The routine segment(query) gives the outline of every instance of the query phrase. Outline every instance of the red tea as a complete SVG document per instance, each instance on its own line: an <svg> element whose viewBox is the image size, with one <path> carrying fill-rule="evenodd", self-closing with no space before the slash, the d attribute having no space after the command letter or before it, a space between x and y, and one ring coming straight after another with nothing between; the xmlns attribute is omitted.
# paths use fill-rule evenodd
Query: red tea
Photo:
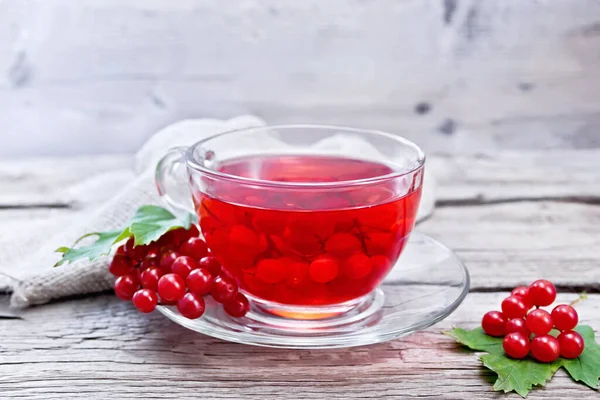
<svg viewBox="0 0 600 400"><path fill-rule="evenodd" d="M291 156L279 155L239 158L222 163L217 170L238 177L271 181L264 184L242 183L224 179L217 180L205 178L194 197L202 231L211 250L222 264L226 272L236 279L241 289L252 296L266 300L291 305L328 305L341 303L366 295L378 286L398 258L413 227L420 196L421 173L388 179L373 180L396 171L387 165L354 159L323 156ZM331 183L361 179L368 180L360 184L304 188L297 183Z"/></svg>

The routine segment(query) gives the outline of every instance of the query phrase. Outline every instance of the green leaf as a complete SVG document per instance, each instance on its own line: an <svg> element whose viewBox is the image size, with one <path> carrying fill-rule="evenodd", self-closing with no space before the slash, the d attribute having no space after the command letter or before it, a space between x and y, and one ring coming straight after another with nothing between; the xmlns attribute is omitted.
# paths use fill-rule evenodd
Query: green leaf
<svg viewBox="0 0 600 400"><path fill-rule="evenodd" d="M104 255L109 255L113 244L120 241L125 232L122 229L117 231L103 232L96 232L87 234L78 239L74 244L72 248L66 247L61 247L56 250L56 252L62 253L62 258L54 266L56 267L66 263L74 262L80 259L87 258L91 261L93 261ZM75 247L81 240L93 236L97 236L97 240L88 245L75 248ZM124 230L128 232L128 228Z"/></svg>
<svg viewBox="0 0 600 400"><path fill-rule="evenodd" d="M479 351L483 351L494 354L504 354L502 346L503 338L492 337L486 334L481 327L470 330L466 330L461 328L454 328L453 330L444 332L443 333L453 338L457 341L473 350Z"/></svg>
<svg viewBox="0 0 600 400"><path fill-rule="evenodd" d="M481 327L470 330L458 328L443 333L453 338L462 344L476 351L484 351L488 353L480 357L483 365L497 374L498 378L493 386L494 390L507 392L514 391L525 398L533 386L539 385L543 386L549 380L560 367L564 367L575 381L580 381L593 389L597 389L600 377L600 346L595 340L595 334L592 328L586 325L581 325L575 328L584 338L585 344L583 353L577 359L569 359L559 358L551 363L541 363L529 358L518 360L506 356L502 347L502 338L491 337L484 333ZM556 337L560 332L553 330L551 334Z"/></svg>
<svg viewBox="0 0 600 400"><path fill-rule="evenodd" d="M584 325L580 325L574 329L581 334L584 339L585 345L583 353L577 359L564 359L562 364L572 378L576 381L580 381L594 389L598 389L600 374L600 346L595 340L595 333L591 327Z"/></svg>
<svg viewBox="0 0 600 400"><path fill-rule="evenodd" d="M67 263L73 262L85 258L94 261L104 255L110 254L112 246L134 235L135 245L144 245L157 240L168 231L182 227L188 230L196 218L193 214L189 213L179 216L177 216L164 208L152 205L146 205L139 208L131 220L122 229L108 232L96 232L84 235L74 243L72 247L61 247L55 251L62 253L62 258L55 265L55 267ZM82 240L92 236L96 236L97 240L90 244L76 248L76 245Z"/></svg>
<svg viewBox="0 0 600 400"><path fill-rule="evenodd" d="M159 239L162 235L171 230L182 227L188 229L195 220L195 216L190 213L186 213L180 216L175 215L169 211L161 207L150 205L139 207L131 222L130 229L135 238L135 244L138 245L148 244Z"/></svg>
<svg viewBox="0 0 600 400"><path fill-rule="evenodd" d="M557 360L551 363L542 363L529 359L523 359L519 360L510 358L503 354L487 354L479 357L485 366L496 373L498 377L493 387L494 390L507 392L514 391L525 398L534 385L544 385L554 374L561 366L561 359Z"/></svg>

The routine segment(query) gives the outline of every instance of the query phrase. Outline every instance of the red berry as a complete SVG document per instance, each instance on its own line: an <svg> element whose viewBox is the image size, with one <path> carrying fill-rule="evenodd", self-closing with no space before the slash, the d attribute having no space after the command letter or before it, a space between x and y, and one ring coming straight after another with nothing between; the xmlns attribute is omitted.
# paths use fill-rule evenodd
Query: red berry
<svg viewBox="0 0 600 400"><path fill-rule="evenodd" d="M210 256L206 256L206 257L201 258L199 262L199 266L208 270L215 276L219 275L221 272L221 265L218 260L214 257Z"/></svg>
<svg viewBox="0 0 600 400"><path fill-rule="evenodd" d="M529 290L529 296L532 303L537 306L547 306L553 303L556 298L556 288L550 281L546 280L537 280L530 285Z"/></svg>
<svg viewBox="0 0 600 400"><path fill-rule="evenodd" d="M511 295L520 297L524 300L523 301L528 308L529 309L533 307L533 305L529 296L529 287L525 286L517 286L511 293Z"/></svg>
<svg viewBox="0 0 600 400"><path fill-rule="evenodd" d="M159 256L159 247L157 243L154 242L149 245L148 245L146 253L145 259L152 258L158 258Z"/></svg>
<svg viewBox="0 0 600 400"><path fill-rule="evenodd" d="M351 234L347 233L337 233L333 235L326 241L325 246L326 251L331 255L337 257L346 257L358 251L362 251L362 245L359 239L355 236Z"/></svg>
<svg viewBox="0 0 600 400"><path fill-rule="evenodd" d="M329 256L326 255L317 257L310 265L309 268L309 277L316 282L321 283L325 283L329 282L333 280L337 277L339 269L339 264L337 260Z"/></svg>
<svg viewBox="0 0 600 400"><path fill-rule="evenodd" d="M574 308L569 305L564 304L556 306L552 311L551 315L555 328L564 331L570 331L577 326L578 320L578 314Z"/></svg>
<svg viewBox="0 0 600 400"><path fill-rule="evenodd" d="M181 254L191 257L195 260L199 260L207 255L207 246L204 240L197 237L191 237L181 245L179 250Z"/></svg>
<svg viewBox="0 0 600 400"><path fill-rule="evenodd" d="M513 358L519 359L523 358L528 355L530 348L530 342L528 337L523 334L519 332L511 332L506 335L503 340L503 349L507 355Z"/></svg>
<svg viewBox="0 0 600 400"><path fill-rule="evenodd" d="M226 276L218 276L214 281L211 290L211 295L216 301L220 303L224 303L234 298L238 292L238 288L236 282L232 279Z"/></svg>
<svg viewBox="0 0 600 400"><path fill-rule="evenodd" d="M200 233L198 228L197 225L193 224L192 224L189 229L188 228L187 234L189 238L195 237L199 237Z"/></svg>
<svg viewBox="0 0 600 400"><path fill-rule="evenodd" d="M168 302L176 301L183 297L186 291L185 280L181 276L174 273L169 273L161 277L158 282L158 293L161 298Z"/></svg>
<svg viewBox="0 0 600 400"><path fill-rule="evenodd" d="M555 360L559 357L560 353L560 346L558 340L552 336L548 335L540 335L542 336L537 336L532 340L530 345L532 356L537 360L541 362L551 362Z"/></svg>
<svg viewBox="0 0 600 400"><path fill-rule="evenodd" d="M239 251L245 251L252 250L258 248L258 237L254 231L243 225L236 225L231 227L228 238L229 241L235 246L239 248Z"/></svg>
<svg viewBox="0 0 600 400"><path fill-rule="evenodd" d="M158 302L158 297L155 291L147 289L142 289L135 292L132 299L134 305L137 309L143 313L150 313L155 309Z"/></svg>
<svg viewBox="0 0 600 400"><path fill-rule="evenodd" d="M171 271L183 277L183 278L187 278L187 277L192 270L200 268L199 263L192 258L187 256L179 256L173 263L171 267Z"/></svg>
<svg viewBox="0 0 600 400"><path fill-rule="evenodd" d="M171 243L167 243L169 244L163 245L161 246L159 250L159 257L162 257L162 255L170 251L177 251L177 247L173 244Z"/></svg>
<svg viewBox="0 0 600 400"><path fill-rule="evenodd" d="M483 317L482 322L482 327L485 333L491 336L500 337L505 334L505 328L507 321L506 317L502 313L498 311L491 311L486 313Z"/></svg>
<svg viewBox="0 0 600 400"><path fill-rule="evenodd" d="M257 268L256 273L256 277L260 280L264 282L272 284L277 283L285 279L287 273L287 269L285 263L280 259L261 259L256 265Z"/></svg>
<svg viewBox="0 0 600 400"><path fill-rule="evenodd" d="M361 252L352 255L345 260L343 264L343 272L348 278L357 280L368 276L372 269L372 264L371 260L368 256Z"/></svg>
<svg viewBox="0 0 600 400"><path fill-rule="evenodd" d="M158 287L158 282L160 278L163 274L162 275L162 270L158 267L154 266L146 269L142 271L141 278L141 283L143 288L149 289L153 291L157 291Z"/></svg>
<svg viewBox="0 0 600 400"><path fill-rule="evenodd" d="M565 331L560 334L557 339L560 345L560 356L567 358L577 358L583 352L584 348L584 339L578 332L574 331Z"/></svg>
<svg viewBox="0 0 600 400"><path fill-rule="evenodd" d="M159 259L155 257L150 257L146 256L143 260L140 265L140 269L143 270L154 267L158 267L159 265Z"/></svg>
<svg viewBox="0 0 600 400"><path fill-rule="evenodd" d="M241 293L237 293L235 297L224 304L224 309L226 313L233 317L242 317L248 313L250 306L248 299Z"/></svg>
<svg viewBox="0 0 600 400"><path fill-rule="evenodd" d="M536 309L527 315L526 320L526 326L533 334L538 335L545 335L552 329L553 325L552 319L550 314L546 311L541 309Z"/></svg>
<svg viewBox="0 0 600 400"><path fill-rule="evenodd" d="M116 296L123 300L131 300L134 293L138 290L139 286L139 282L134 275L123 275L118 278L115 282L114 288Z"/></svg>
<svg viewBox="0 0 600 400"><path fill-rule="evenodd" d="M178 300L177 304L177 308L181 315L189 319L196 319L203 315L205 308L205 303L203 298L192 293L186 293L182 298Z"/></svg>
<svg viewBox="0 0 600 400"><path fill-rule="evenodd" d="M147 245L135 245L134 237L133 236L128 239L125 245L125 254L135 261L141 261L145 257L147 249Z"/></svg>
<svg viewBox="0 0 600 400"><path fill-rule="evenodd" d="M109 270L111 274L118 277L128 274L132 274L134 268L133 264L129 258L124 255L116 254L113 258L109 267Z"/></svg>
<svg viewBox="0 0 600 400"><path fill-rule="evenodd" d="M183 228L177 228L173 230L168 232L170 236L170 241L173 245L178 246L189 238L187 230Z"/></svg>
<svg viewBox="0 0 600 400"><path fill-rule="evenodd" d="M529 309L521 297L512 295L502 301L501 307L504 315L508 318L520 318L524 317Z"/></svg>
<svg viewBox="0 0 600 400"><path fill-rule="evenodd" d="M211 273L208 269L204 268L199 268L191 271L189 275L187 276L186 281L189 292L193 293L200 296L207 295L211 291L214 279L213 275Z"/></svg>
<svg viewBox="0 0 600 400"><path fill-rule="evenodd" d="M524 335L528 338L531 336L531 332L529 330L526 325L526 322L524 318L513 318L507 322L505 328L505 332L506 334L516 332L522 333Z"/></svg>
<svg viewBox="0 0 600 400"><path fill-rule="evenodd" d="M115 254L121 255L125 255L125 245L122 245L118 247Z"/></svg>
<svg viewBox="0 0 600 400"><path fill-rule="evenodd" d="M172 265L176 259L180 256L178 253L169 250L162 254L160 261L160 265L161 269L165 272L170 272Z"/></svg>

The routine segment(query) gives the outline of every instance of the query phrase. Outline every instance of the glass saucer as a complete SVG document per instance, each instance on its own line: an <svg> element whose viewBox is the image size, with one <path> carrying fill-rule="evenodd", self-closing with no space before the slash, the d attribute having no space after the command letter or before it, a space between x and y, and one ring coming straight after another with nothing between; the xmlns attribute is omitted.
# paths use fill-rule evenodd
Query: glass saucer
<svg viewBox="0 0 600 400"><path fill-rule="evenodd" d="M339 348L366 345L395 339L428 327L448 316L463 300L469 289L469 274L465 267L452 251L439 242L423 234L413 233L398 262L378 289L363 298L349 311L330 318L315 320L296 320L274 316L264 311L257 304L252 303L251 311L243 318L231 318L224 312L222 307L207 298L206 311L202 318L193 321L180 315L175 307L158 306L158 310L173 321L189 329L224 340L251 345L284 348L308 349L327 348Z"/></svg>

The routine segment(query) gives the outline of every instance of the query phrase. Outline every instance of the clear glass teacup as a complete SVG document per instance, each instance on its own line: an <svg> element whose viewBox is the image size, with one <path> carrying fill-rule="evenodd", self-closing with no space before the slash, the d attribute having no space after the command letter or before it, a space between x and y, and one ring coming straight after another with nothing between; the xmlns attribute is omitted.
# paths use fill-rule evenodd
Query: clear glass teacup
<svg viewBox="0 0 600 400"><path fill-rule="evenodd" d="M374 291L397 261L413 228L420 199L425 156L418 146L402 137L377 131L329 126L305 125L287 125L249 128L219 134L200 141L187 148L174 149L163 158L157 167L157 186L165 201L176 210L186 208L167 194L167 178L178 164L185 164L188 182L176 185L188 185L201 230L211 251L223 266L223 272L236 280L240 290L251 300L252 306L270 314L293 319L322 319L350 311Z"/></svg>

